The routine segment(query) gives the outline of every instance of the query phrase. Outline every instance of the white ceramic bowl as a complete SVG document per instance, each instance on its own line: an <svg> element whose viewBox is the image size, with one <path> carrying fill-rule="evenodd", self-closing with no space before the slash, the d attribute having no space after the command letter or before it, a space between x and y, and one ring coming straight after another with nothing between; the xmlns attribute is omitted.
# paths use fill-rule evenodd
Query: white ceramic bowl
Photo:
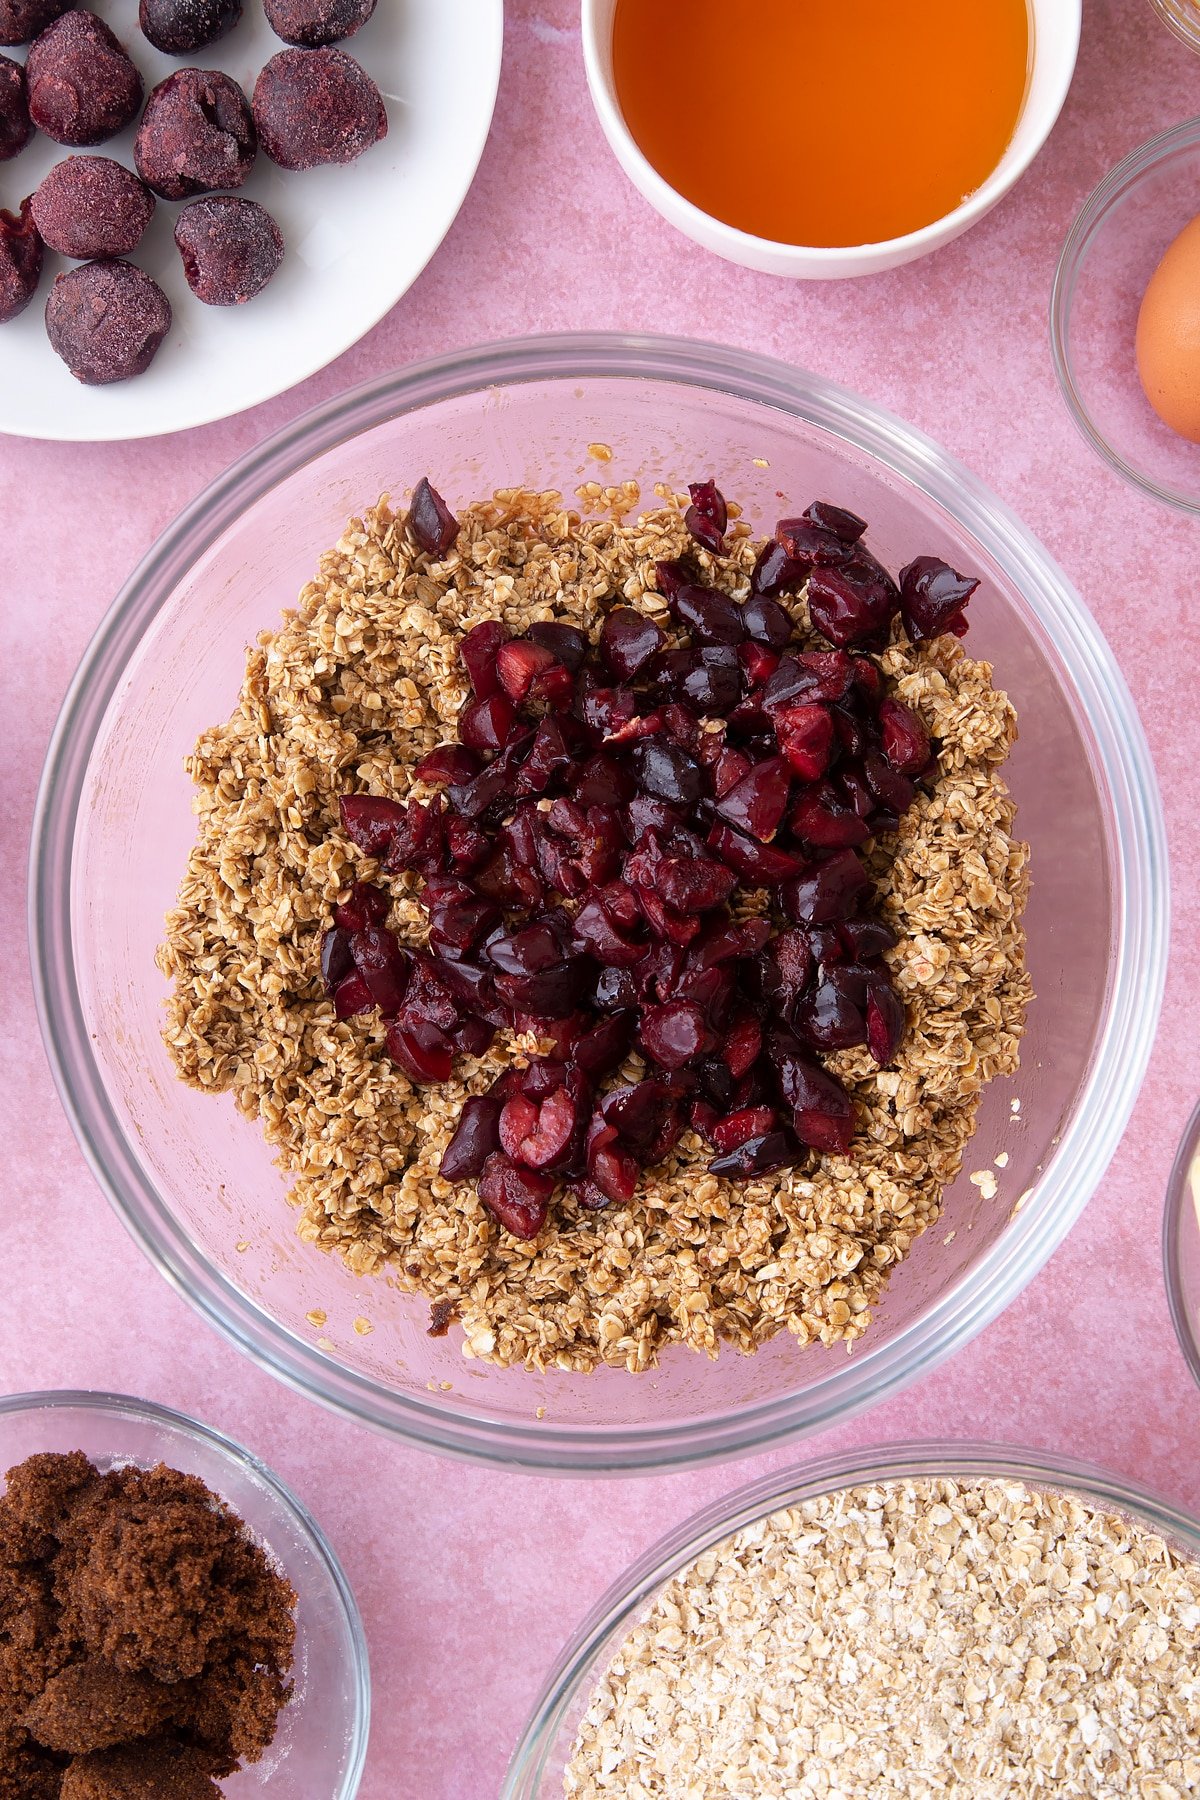
<svg viewBox="0 0 1200 1800"><path fill-rule="evenodd" d="M1081 26L1082 0L1029 0L1032 48L1029 84L1016 129L1002 161L977 191L946 216L923 229L881 242L847 247L815 247L787 244L746 233L717 220L678 193L645 157L626 125L616 97L611 41L617 0L582 0L582 43L589 87L603 130L624 171L659 213L688 237L729 260L768 273L803 279L835 279L880 272L920 258L956 238L990 210L1025 172L1051 132L1067 94L1075 67Z"/></svg>
<svg viewBox="0 0 1200 1800"><path fill-rule="evenodd" d="M171 330L148 371L134 379L93 388L75 381L48 343L43 315L53 279L71 264L48 251L41 287L26 311L0 329L0 432L31 438L91 442L139 439L199 426L269 400L328 364L363 336L398 302L433 256L461 208L485 146L501 75L503 0L384 0L369 23L344 45L385 93L390 121L388 136L354 164L289 173L260 153L241 195L263 205L279 223L286 245L284 264L264 292L247 306L213 307L202 304L188 289L173 234L180 207L160 200L145 238L130 257L162 286L174 312ZM286 47L269 27L261 5L248 5L236 30L188 60L228 73L249 94L265 61ZM150 91L183 61L154 50L139 29L137 0L85 0L126 45ZM0 164L0 207L15 207L69 152L39 133L18 158ZM132 125L94 152L132 167L135 129ZM5 53L23 63L24 46Z"/></svg>

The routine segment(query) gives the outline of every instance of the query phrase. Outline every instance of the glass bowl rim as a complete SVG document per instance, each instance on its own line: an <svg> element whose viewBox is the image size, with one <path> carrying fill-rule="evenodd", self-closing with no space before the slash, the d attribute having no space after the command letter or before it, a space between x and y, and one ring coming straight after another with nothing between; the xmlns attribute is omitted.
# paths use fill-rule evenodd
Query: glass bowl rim
<svg viewBox="0 0 1200 1800"><path fill-rule="evenodd" d="M1051 1452L1004 1443L944 1440L904 1440L831 1453L815 1461L763 1476L708 1504L658 1540L611 1584L573 1632L554 1662L507 1769L499 1800L535 1800L558 1734L607 1639L621 1627L632 1628L657 1591L705 1551L740 1530L786 1507L844 1489L910 1479L1019 1479L1032 1488L1067 1490L1136 1519L1186 1550L1200 1565L1200 1519L1094 1463Z"/></svg>
<svg viewBox="0 0 1200 1800"><path fill-rule="evenodd" d="M1149 0L1150 5L1158 17L1177 38L1194 51L1200 51L1200 20L1194 27L1172 10L1168 10L1171 0Z"/></svg>
<svg viewBox="0 0 1200 1800"><path fill-rule="evenodd" d="M369 1740L372 1690L368 1647L363 1620L348 1576L318 1521L288 1485L261 1458L222 1431L177 1410L143 1398L106 1391L65 1389L26 1392L0 1397L0 1419L16 1415L79 1410L98 1413L115 1420L128 1417L159 1427L171 1435L196 1441L215 1451L220 1459L254 1476L278 1501L329 1576L351 1644L354 1697L349 1759L336 1794L329 1800L354 1800L361 1783Z"/></svg>
<svg viewBox="0 0 1200 1800"><path fill-rule="evenodd" d="M878 1401L948 1355L994 1318L1042 1266L1082 1210L1114 1152L1146 1068L1164 987L1169 906L1164 822L1153 766L1134 704L1107 643L1056 564L1004 503L925 435L840 386L758 354L689 340L638 335L567 333L491 343L427 360L345 392L293 421L234 463L180 513L143 558L101 622L68 691L48 749L33 822L28 899L31 965L40 1027L60 1099L95 1176L146 1255L211 1325L276 1376L317 1401L431 1451L567 1475L673 1468L729 1458L826 1426ZM130 656L196 557L280 481L338 444L406 411L502 384L585 377L670 380L769 406L846 443L950 513L1019 588L1060 658L1086 718L1095 777L1113 814L1112 871L1119 927L1104 1027L1084 1093L1015 1229L1002 1234L969 1276L885 1345L861 1350L812 1390L688 1421L686 1428L570 1426L440 1410L437 1396L403 1395L332 1361L250 1302L191 1242L140 1167L109 1105L92 1051L74 977L70 895L75 823L92 747Z"/></svg>
<svg viewBox="0 0 1200 1800"><path fill-rule="evenodd" d="M1165 1284L1169 1311L1182 1354L1194 1379L1200 1386L1200 1330L1190 1322L1189 1303L1180 1266L1180 1238L1185 1210L1193 1204L1191 1192L1191 1168L1200 1154L1200 1102L1197 1102L1185 1127L1168 1179L1163 1228L1163 1256ZM1194 1296L1193 1304L1200 1300L1200 1296Z"/></svg>
<svg viewBox="0 0 1200 1800"><path fill-rule="evenodd" d="M1095 423L1076 385L1069 347L1069 323L1079 273L1091 243L1113 205L1149 173L1179 150L1200 146L1200 116L1165 129L1132 150L1104 176L1084 202L1070 228L1058 258L1051 290L1049 317L1051 351L1056 378L1068 413L1083 438L1110 468L1128 482L1168 506L1194 516L1200 515L1200 481L1194 498L1143 473L1126 460Z"/></svg>

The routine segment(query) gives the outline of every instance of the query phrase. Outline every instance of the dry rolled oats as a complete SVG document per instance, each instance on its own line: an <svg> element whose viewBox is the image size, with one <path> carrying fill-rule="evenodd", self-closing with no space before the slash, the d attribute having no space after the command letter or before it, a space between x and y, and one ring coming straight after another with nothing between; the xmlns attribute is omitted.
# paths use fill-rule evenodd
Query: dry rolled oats
<svg viewBox="0 0 1200 1800"><path fill-rule="evenodd" d="M895 1067L880 1072L863 1049L839 1053L830 1063L859 1100L860 1128L852 1153L738 1187L706 1175L707 1151L690 1132L626 1205L587 1215L567 1195L535 1244L517 1242L497 1226L470 1187L453 1188L437 1171L464 1097L487 1086L509 1057L531 1048L501 1039L480 1062L461 1059L448 1085L416 1089L388 1057L378 1015L337 1022L319 979L320 936L350 882L378 872L339 829L338 795L352 789L400 799L427 796L411 768L450 733L467 689L455 645L470 625L498 616L514 631L555 616L595 629L613 600L663 613L653 562L692 548L669 488L660 508L629 524L638 489L590 484L580 494L596 516L581 517L557 495L508 490L463 511L458 542L440 565L418 554L386 503L353 522L283 621L248 653L239 706L230 720L203 733L190 760L199 830L157 960L172 984L164 1035L181 1077L204 1090L228 1091L278 1148L303 1236L365 1275L385 1270L462 1324L464 1353L498 1363L586 1371L603 1362L643 1371L674 1341L714 1356L723 1341L748 1352L786 1328L802 1343L857 1339L893 1268L939 1214L943 1187L957 1175L984 1084L1015 1069L1029 991L1020 918L1027 890L1027 847L1012 836L1015 808L998 771L1015 735L1015 713L987 667L947 638L915 649L898 639L881 660L890 677L942 743L940 780L871 859L883 905L902 939L890 958L910 1023ZM726 560L698 557L711 583L744 595L756 548L738 524ZM389 922L403 938L421 941L425 915L401 882Z"/></svg>
<svg viewBox="0 0 1200 1800"><path fill-rule="evenodd" d="M1036 1491L1013 1479L965 1482L932 1478L845 1490L772 1515L707 1552L669 1584L605 1671L579 1728L562 1789L571 1800L977 1800L1179 1800L1200 1793L1200 1569L1143 1526L1055 1491Z"/></svg>

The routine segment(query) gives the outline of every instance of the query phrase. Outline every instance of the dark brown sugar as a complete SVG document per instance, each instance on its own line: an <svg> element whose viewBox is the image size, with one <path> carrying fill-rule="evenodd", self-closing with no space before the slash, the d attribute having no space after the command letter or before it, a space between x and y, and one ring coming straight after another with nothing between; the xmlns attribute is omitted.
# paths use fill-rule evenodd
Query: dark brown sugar
<svg viewBox="0 0 1200 1800"><path fill-rule="evenodd" d="M152 1735L175 1711L175 1696L168 1685L144 1674L128 1673L96 1659L69 1664L50 1680L24 1715L25 1726L36 1742L47 1749L72 1756L112 1747Z"/></svg>
<svg viewBox="0 0 1200 1800"><path fill-rule="evenodd" d="M259 1757L274 1737L278 1716L290 1693L287 1677L293 1655L295 1595L233 1513L196 1478L162 1466L98 1471L80 1453L34 1457L10 1472L0 1507L0 1800L216 1800L216 1782Z"/></svg>
<svg viewBox="0 0 1200 1800"><path fill-rule="evenodd" d="M218 1800L219 1790L196 1754L145 1746L135 1749L104 1750L74 1760L63 1778L59 1800Z"/></svg>
<svg viewBox="0 0 1200 1800"><path fill-rule="evenodd" d="M16 1750L9 1756L0 1750L0 1800L61 1800L63 1780L61 1762L31 1746L26 1750Z"/></svg>

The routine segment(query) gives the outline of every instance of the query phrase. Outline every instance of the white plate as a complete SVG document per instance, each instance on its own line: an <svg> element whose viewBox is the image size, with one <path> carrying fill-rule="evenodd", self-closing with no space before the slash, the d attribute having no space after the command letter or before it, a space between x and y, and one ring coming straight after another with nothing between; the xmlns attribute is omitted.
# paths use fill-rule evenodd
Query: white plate
<svg viewBox="0 0 1200 1800"><path fill-rule="evenodd" d="M44 305L53 277L72 264L48 253L40 291L19 318L0 326L0 431L30 437L77 441L135 439L201 425L265 401L322 368L367 332L404 294L437 249L463 202L484 148L499 84L504 0L380 0L374 18L342 47L363 64L386 96L389 135L351 165L291 173L276 168L261 151L241 194L262 203L278 221L287 245L283 266L263 293L244 306L217 309L200 304L187 286L172 235L180 205L159 200L149 232L130 260L143 265L165 289L174 310L174 325L147 373L123 383L87 388L71 376L44 336ZM163 57L146 42L137 26L137 0L93 0L92 8L117 32L150 88L186 63L228 71L249 94L262 63L284 47L267 26L259 0L248 0L236 31L191 58ZM102 145L78 153L38 135L19 157L0 164L0 204L13 210L60 158L72 154L108 155L133 167L134 127ZM25 51L3 52L22 61Z"/></svg>

